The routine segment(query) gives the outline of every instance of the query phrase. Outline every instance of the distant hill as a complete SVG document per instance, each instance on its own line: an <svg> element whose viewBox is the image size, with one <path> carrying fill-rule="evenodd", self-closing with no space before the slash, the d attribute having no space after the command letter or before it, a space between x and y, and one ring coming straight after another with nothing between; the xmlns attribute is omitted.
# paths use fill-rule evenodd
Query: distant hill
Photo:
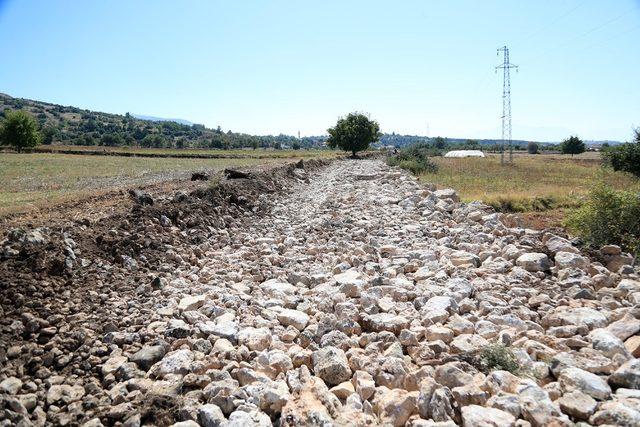
<svg viewBox="0 0 640 427"><path fill-rule="evenodd" d="M224 133L221 128L213 129L181 119L167 119L150 116L127 114L123 115L93 111L70 106L65 106L39 101L13 97L0 93L0 112L7 110L23 110L29 112L39 122L44 138L44 144L130 146L182 148L214 148L218 149L237 148L290 148L299 145L303 147L315 147L322 146L322 140L314 137L299 139L293 136L281 135L272 135L258 136L228 131Z"/></svg>
<svg viewBox="0 0 640 427"><path fill-rule="evenodd" d="M194 124L194 123L184 119L164 118L144 115L132 113L131 115L136 118L142 120L152 121L157 122L162 122L169 121L190 126Z"/></svg>

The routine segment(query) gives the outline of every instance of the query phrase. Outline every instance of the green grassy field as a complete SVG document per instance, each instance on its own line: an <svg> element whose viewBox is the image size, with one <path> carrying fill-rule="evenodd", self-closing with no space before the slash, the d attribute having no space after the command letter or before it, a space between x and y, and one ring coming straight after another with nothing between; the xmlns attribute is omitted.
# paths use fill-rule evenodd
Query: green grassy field
<svg viewBox="0 0 640 427"><path fill-rule="evenodd" d="M619 189L635 189L640 191L640 180L631 175L602 168L598 153L584 153L575 157L543 154L539 155L516 154L513 166L501 166L499 156L490 154L485 158L432 158L439 166L438 172L421 175L420 180L433 183L440 187L450 187L456 189L464 201L480 200L502 211L527 212L555 210L579 205L582 198L594 184L602 179Z"/></svg>
<svg viewBox="0 0 640 427"><path fill-rule="evenodd" d="M192 171L205 170L219 170L223 168L273 164L296 160L296 157L285 157L279 151L276 156L268 158L189 159L173 158L158 158L54 154L28 154L0 153L0 215L10 213L26 211L33 207L48 206L69 200L73 200L118 188L159 183L167 180L188 177Z"/></svg>

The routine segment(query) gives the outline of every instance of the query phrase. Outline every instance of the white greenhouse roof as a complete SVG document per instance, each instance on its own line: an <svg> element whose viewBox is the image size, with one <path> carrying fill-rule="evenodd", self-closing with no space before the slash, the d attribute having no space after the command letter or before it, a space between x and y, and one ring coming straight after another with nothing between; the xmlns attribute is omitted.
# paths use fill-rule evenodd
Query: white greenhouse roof
<svg viewBox="0 0 640 427"><path fill-rule="evenodd" d="M478 150L454 150L446 153L444 157L452 158L451 157L457 158L466 157L485 157L484 153L482 151Z"/></svg>

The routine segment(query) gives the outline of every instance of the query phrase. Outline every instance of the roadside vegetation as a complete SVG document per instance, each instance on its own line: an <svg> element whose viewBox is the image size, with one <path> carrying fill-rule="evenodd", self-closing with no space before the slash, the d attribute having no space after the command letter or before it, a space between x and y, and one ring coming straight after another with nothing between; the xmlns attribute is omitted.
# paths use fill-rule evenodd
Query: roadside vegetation
<svg viewBox="0 0 640 427"><path fill-rule="evenodd" d="M600 247L606 244L615 244L621 246L623 249L637 254L640 249L640 195L638 191L615 190L610 185L603 183L598 183L590 193L585 203L579 208L574 211L567 217L566 224L570 229L587 243L595 247Z"/></svg>
<svg viewBox="0 0 640 427"><path fill-rule="evenodd" d="M440 150L427 144L415 144L401 151L395 155L387 157L387 163L392 166L398 166L411 172L417 175L428 173L435 173L438 171L438 167L436 163L429 158L431 157L440 155Z"/></svg>
<svg viewBox="0 0 640 427"><path fill-rule="evenodd" d="M558 147L562 154L543 151L538 144L528 144L525 153L518 149L514 154L514 165L501 166L499 154L485 150L486 158L445 158L441 154L453 149L474 149L472 141L464 147L451 145L439 139L429 144L417 144L399 151L388 158L388 163L409 170L419 176L420 181L432 183L441 188L454 188L464 201L480 200L502 212L524 213L542 226L561 226L565 218L574 210L582 207L579 214L572 215L571 228L575 233L586 237L595 244L599 244L604 240L594 237L602 234L587 229L598 224L590 213L609 210L615 216L619 209L632 210L628 203L640 190L640 180L632 175L638 175L640 162L640 131L636 131L635 142L607 148L603 154L596 152L585 152L585 144L576 136L569 137ZM615 206L596 206L603 200L597 186L602 182L607 183L609 195L617 194L619 203ZM640 215L629 215L629 222L621 221L626 229L631 230L640 223ZM613 238L612 243L623 242L618 238ZM626 213L618 212L619 217L625 217ZM626 242L623 246L632 247L632 243ZM625 195L617 193L625 190Z"/></svg>
<svg viewBox="0 0 640 427"><path fill-rule="evenodd" d="M608 147L603 153L604 159L607 165L611 166L615 170L628 172L640 177L640 127L634 131L634 141L613 147Z"/></svg>

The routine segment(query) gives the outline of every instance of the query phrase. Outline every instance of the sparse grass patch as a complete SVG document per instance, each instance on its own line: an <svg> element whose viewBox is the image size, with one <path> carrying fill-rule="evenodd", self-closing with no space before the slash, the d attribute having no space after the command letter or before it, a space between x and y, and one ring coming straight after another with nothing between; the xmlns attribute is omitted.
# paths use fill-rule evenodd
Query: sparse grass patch
<svg viewBox="0 0 640 427"><path fill-rule="evenodd" d="M464 201L480 200L499 211L508 212L540 212L575 207L581 205L593 184L603 180L609 183L613 188L640 191L640 181L629 174L601 168L601 162L596 153L585 153L574 157L554 155L534 155L520 154L515 157L515 164L511 166L501 166L499 156L490 154L485 158L447 158L439 157L431 159L439 166L437 172L425 173L419 177L422 181L436 184L439 187L454 188Z"/></svg>
<svg viewBox="0 0 640 427"><path fill-rule="evenodd" d="M153 184L180 178L189 179L191 172L204 170L215 171L227 168L273 164L291 161L287 158L269 158L265 159L249 158L215 159L120 157L112 156L50 154L26 154L0 153L0 215L28 210L32 207L38 207L95 195L112 189Z"/></svg>
<svg viewBox="0 0 640 427"><path fill-rule="evenodd" d="M520 366L512 350L508 347L502 344L496 343L483 348L480 354L480 362L481 366L485 372L488 372L496 370L504 370L516 375L520 372Z"/></svg>

